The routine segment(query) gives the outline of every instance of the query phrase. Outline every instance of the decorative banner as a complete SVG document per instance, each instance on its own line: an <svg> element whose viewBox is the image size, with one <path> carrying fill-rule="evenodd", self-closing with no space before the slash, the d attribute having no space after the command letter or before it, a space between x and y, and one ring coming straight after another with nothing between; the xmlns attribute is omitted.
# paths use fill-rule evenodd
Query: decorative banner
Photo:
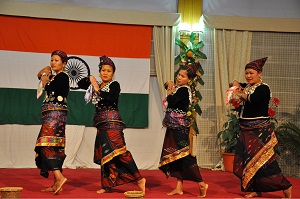
<svg viewBox="0 0 300 199"><path fill-rule="evenodd" d="M51 52L57 49L65 51L68 55L78 57L88 64L90 70L90 74L100 80L98 71L99 57L103 55L107 55L114 61L116 68L115 79L121 84L121 93L119 101L119 108L124 121L128 127L148 127L148 102L150 71L150 55L151 47L152 27L148 26L140 26L113 24L71 21L63 20L31 18L26 17L2 16L0 18L0 24L5 24L5 28L0 29L0 66L2 69L0 81L0 96L1 100L0 109L0 124L39 124L40 112L43 96L36 100L37 85L39 81L36 75L41 69L49 64L51 57ZM68 124L92 126L92 120L94 113L94 108L92 104L86 105L84 99L85 91L79 89L71 90L68 99Z"/></svg>

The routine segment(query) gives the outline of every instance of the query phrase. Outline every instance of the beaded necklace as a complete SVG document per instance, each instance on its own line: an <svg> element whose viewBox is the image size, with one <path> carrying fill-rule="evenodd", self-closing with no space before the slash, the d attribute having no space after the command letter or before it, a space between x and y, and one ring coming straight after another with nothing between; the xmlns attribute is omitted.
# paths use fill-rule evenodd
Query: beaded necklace
<svg viewBox="0 0 300 199"><path fill-rule="evenodd" d="M115 81L116 80L113 80L111 81L102 87L100 90L105 92L109 92L110 90L109 86L111 86L109 85ZM100 85L101 87L101 84Z"/></svg>
<svg viewBox="0 0 300 199"><path fill-rule="evenodd" d="M247 84L247 85L244 89L244 94L251 95L255 90L255 89L263 83L261 79L260 81L254 84L255 85Z"/></svg>
<svg viewBox="0 0 300 199"><path fill-rule="evenodd" d="M94 93L92 97L92 102L93 104L97 104L98 102L102 100L102 99L99 94L95 93ZM113 80L111 81L105 85L105 86L100 89L100 91L107 92L111 91L110 90L110 84L111 84L116 80Z"/></svg>

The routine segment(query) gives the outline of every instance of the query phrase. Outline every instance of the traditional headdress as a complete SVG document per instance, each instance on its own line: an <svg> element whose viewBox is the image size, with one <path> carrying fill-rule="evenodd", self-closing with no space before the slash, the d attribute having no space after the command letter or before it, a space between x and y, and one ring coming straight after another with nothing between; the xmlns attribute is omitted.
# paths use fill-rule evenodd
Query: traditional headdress
<svg viewBox="0 0 300 199"><path fill-rule="evenodd" d="M262 69L268 57L264 57L264 58L259 59L251 62L249 63L245 66L245 70L249 68L251 68L259 72L262 72L263 69Z"/></svg>
<svg viewBox="0 0 300 199"><path fill-rule="evenodd" d="M200 63L198 62L195 62L191 63L187 63L183 65L181 65L181 68L186 69L188 72L189 76L193 78L194 77L197 75L198 70Z"/></svg>
<svg viewBox="0 0 300 199"><path fill-rule="evenodd" d="M99 66L99 71L101 69L102 65L108 65L112 66L114 73L116 69L115 66L114 62L108 57L105 55L100 57L100 62L98 66Z"/></svg>
<svg viewBox="0 0 300 199"><path fill-rule="evenodd" d="M68 57L66 53L60 50L56 50L52 52L51 57L54 55L58 55L61 59L63 63L66 62L67 64L68 58Z"/></svg>

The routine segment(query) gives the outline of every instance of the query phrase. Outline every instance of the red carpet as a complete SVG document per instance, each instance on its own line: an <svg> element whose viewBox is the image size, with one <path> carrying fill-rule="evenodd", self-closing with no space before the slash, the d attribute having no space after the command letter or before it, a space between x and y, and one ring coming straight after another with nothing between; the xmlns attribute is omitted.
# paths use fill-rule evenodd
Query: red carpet
<svg viewBox="0 0 300 199"><path fill-rule="evenodd" d="M0 169L0 187L24 187L20 198L124 198L124 192L130 190L138 190L136 183L131 183L114 188L112 193L97 194L96 190L100 189L100 169L64 169L64 176L69 179L63 187L63 191L58 195L54 195L51 193L46 193L39 191L43 188L52 185L53 179L53 175L51 174L48 180L39 175L39 169ZM196 182L184 181L184 195L168 196L165 194L175 188L176 183L176 179L172 178L166 179L163 173L158 170L142 170L141 173L147 179L146 190L146 194L145 198L196 198L199 192ZM245 194L240 191L240 184L238 179L231 173L221 171L201 170L202 176L205 182L209 184L209 187L206 198L240 198ZM300 198L300 179L287 177L293 185L293 198ZM277 192L263 193L263 198L282 198L283 196L282 190Z"/></svg>

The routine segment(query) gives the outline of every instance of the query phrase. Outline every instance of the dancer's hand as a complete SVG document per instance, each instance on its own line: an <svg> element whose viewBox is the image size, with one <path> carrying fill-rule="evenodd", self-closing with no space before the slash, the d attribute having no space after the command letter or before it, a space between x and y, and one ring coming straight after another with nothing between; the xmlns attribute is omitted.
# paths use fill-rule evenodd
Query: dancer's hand
<svg viewBox="0 0 300 199"><path fill-rule="evenodd" d="M50 76L52 73L51 67L49 66L47 66L45 67L38 72L37 76L39 79L44 75Z"/></svg>
<svg viewBox="0 0 300 199"><path fill-rule="evenodd" d="M90 77L90 81L94 88L95 92L99 94L100 89L96 79L95 77L91 75Z"/></svg>

